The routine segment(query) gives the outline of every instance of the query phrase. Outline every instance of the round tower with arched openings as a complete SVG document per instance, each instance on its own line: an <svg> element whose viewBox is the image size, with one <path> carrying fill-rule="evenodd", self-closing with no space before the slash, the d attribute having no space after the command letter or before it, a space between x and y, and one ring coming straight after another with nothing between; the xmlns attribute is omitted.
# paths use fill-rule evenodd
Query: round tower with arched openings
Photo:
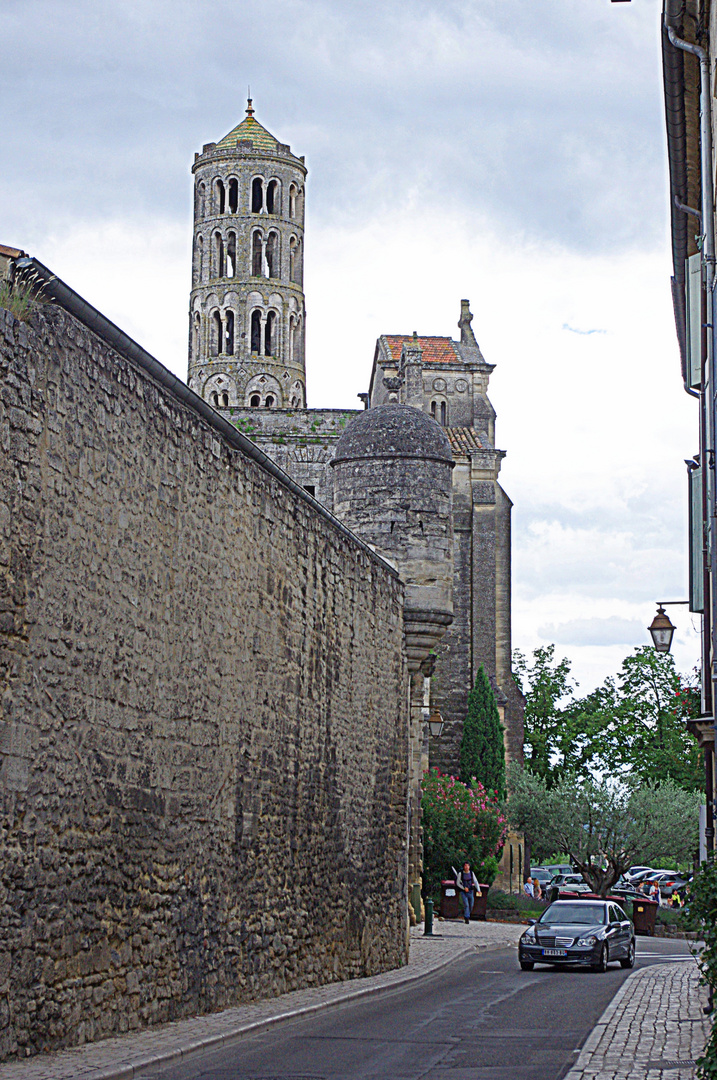
<svg viewBox="0 0 717 1080"><path fill-rule="evenodd" d="M304 204L306 169L303 157L297 157L256 121L250 98L244 120L219 142L205 145L194 161L195 192L192 279L190 309L188 382L191 388L214 407L305 408L305 307L303 282Z"/></svg>

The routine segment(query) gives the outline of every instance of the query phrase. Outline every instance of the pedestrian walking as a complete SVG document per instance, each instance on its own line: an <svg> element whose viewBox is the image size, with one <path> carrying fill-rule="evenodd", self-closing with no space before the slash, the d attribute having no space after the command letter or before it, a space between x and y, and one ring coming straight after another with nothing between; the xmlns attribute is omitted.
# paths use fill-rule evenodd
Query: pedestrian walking
<svg viewBox="0 0 717 1080"><path fill-rule="evenodd" d="M475 896L480 887L477 879L475 875L472 871L469 862L465 862L462 871L456 876L456 886L460 892L464 915L464 921L468 925L473 907Z"/></svg>

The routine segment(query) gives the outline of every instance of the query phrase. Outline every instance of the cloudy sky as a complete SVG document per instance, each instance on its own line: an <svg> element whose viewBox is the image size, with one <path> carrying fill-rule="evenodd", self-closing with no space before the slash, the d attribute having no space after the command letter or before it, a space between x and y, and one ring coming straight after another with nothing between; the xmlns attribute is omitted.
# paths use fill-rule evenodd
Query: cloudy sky
<svg viewBox="0 0 717 1080"><path fill-rule="evenodd" d="M671 307L667 193L657 0L281 0L3 0L0 10L3 168L0 177L0 242L24 248L45 263L179 375L185 378L191 230L191 163L204 142L218 140L243 117L248 83L260 121L306 159L309 166L306 253L309 405L355 407L367 380L378 333L455 334L461 297L470 297L478 340L488 361L496 365L490 393L498 412L498 444L508 452L501 475L514 509L514 644L525 651L554 640L586 691L616 669L633 646L646 643L655 600L685 598L685 459L697 449L695 403L682 392ZM680 607L669 609L678 628L674 652L682 671L698 661L697 619Z"/></svg>

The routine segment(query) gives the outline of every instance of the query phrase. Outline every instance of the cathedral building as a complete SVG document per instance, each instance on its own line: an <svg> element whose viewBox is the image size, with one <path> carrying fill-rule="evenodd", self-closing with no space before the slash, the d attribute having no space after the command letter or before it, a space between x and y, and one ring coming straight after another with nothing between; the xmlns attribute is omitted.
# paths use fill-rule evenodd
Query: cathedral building
<svg viewBox="0 0 717 1080"><path fill-rule="evenodd" d="M306 408L305 343L306 316L302 283L306 163L257 122L250 100L245 119L219 142L206 145L195 160L194 236L188 379L190 387L246 434L325 507L336 513L332 463L343 432L361 410ZM475 337L468 300L461 300L458 338L389 333L378 336L368 391L360 396L365 410L388 404L408 405L430 416L444 430L452 455L453 621L435 651L430 693L431 705L440 708L446 722L442 736L430 742L430 763L455 774L468 694L482 663L493 683L504 726L508 760L522 758L523 700L511 675L511 502L498 481L503 452L495 446L495 413L487 395L492 366L485 359ZM401 512L410 518L413 508L407 504Z"/></svg>

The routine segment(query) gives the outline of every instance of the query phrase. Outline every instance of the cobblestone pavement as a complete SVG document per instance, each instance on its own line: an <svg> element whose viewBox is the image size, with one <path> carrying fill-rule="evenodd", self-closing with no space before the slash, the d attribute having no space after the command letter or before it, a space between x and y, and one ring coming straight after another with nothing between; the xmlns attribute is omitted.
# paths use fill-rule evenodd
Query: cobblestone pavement
<svg viewBox="0 0 717 1080"><path fill-rule="evenodd" d="M663 1077L672 1080L692 1080L695 1074L694 1061L702 1052L710 1030L710 1021L702 1012L707 1000L707 990L699 985L699 973L695 961L651 966L636 971L626 980L605 1011L587 1040L576 1063L564 1080L658 1080Z"/></svg>
<svg viewBox="0 0 717 1080"><path fill-rule="evenodd" d="M289 1018L308 1014L385 990L405 985L450 964L459 956L474 951L515 945L525 927L520 924L444 922L435 922L435 937L426 939L420 927L411 929L410 962L405 967L369 978L332 984L289 993L272 999L105 1040L84 1046L0 1065L0 1080L131 1080L153 1065L176 1063L194 1052L224 1045Z"/></svg>

